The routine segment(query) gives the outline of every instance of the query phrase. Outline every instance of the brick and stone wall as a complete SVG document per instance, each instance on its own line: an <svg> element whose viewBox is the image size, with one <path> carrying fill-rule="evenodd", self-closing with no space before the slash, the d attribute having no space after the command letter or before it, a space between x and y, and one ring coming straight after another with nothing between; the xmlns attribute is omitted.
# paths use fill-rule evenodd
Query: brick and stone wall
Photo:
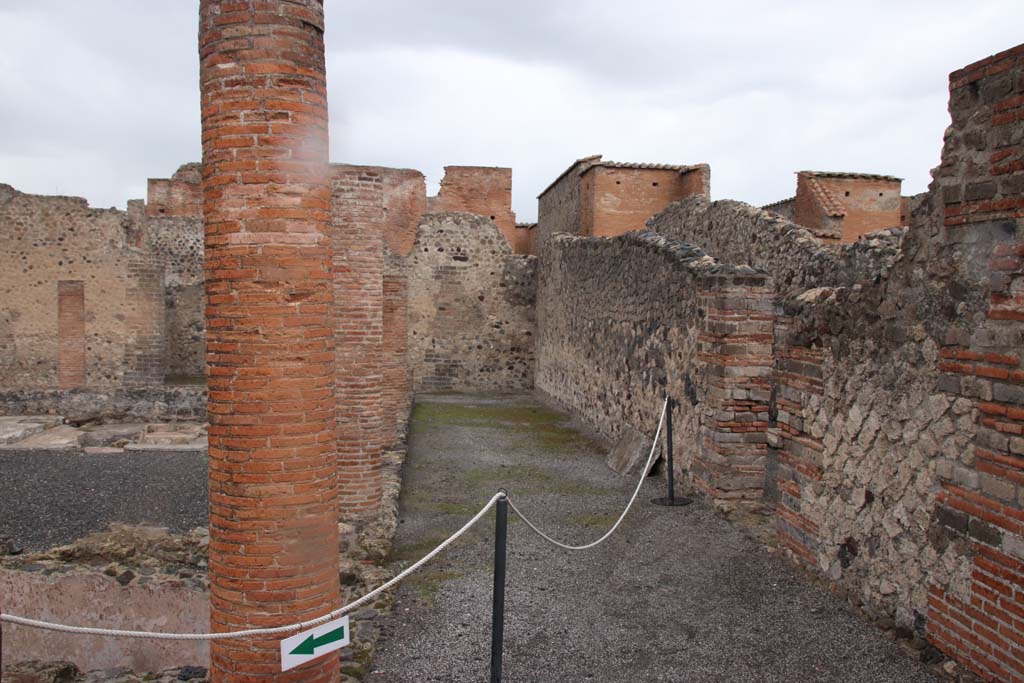
<svg viewBox="0 0 1024 683"><path fill-rule="evenodd" d="M149 179L145 209L145 230L153 250L162 261L165 303L165 345L166 371L169 381L198 380L204 377L205 355L205 296L203 284L203 240L201 170L200 163L189 163L179 168L170 179Z"/></svg>
<svg viewBox="0 0 1024 683"><path fill-rule="evenodd" d="M907 203L909 229L875 232L848 245L826 243L843 235L815 235L780 216L735 202L710 203L695 197L673 205L648 223L662 237L641 233L610 239L549 236L539 272L537 386L612 437L629 427L650 434L659 396L666 390L681 400L677 421L680 473L712 497L761 499L774 505L780 542L797 558L827 578L870 614L925 638L987 681L1024 681L1024 623L1019 606L1024 585L1024 185L1024 45L951 74L951 124L930 192ZM553 208L581 189L568 180L547 193ZM764 269L739 274L709 258ZM588 220L584 210L571 220Z"/></svg>
<svg viewBox="0 0 1024 683"><path fill-rule="evenodd" d="M162 383L164 372L162 348L164 321L162 281L162 265L147 243L141 219L136 213L91 208L84 199L69 197L45 197L20 193L10 186L0 185L0 278L0 382L1 389L108 388Z"/></svg>
<svg viewBox="0 0 1024 683"><path fill-rule="evenodd" d="M611 239L555 236L541 262L538 295L538 363L535 387L614 440L627 427L652 436L661 402L666 392L680 400L675 422L676 464L680 477L689 477L701 490L718 497L737 499L760 497L764 485L773 313L771 280L753 268L724 266L694 247L650 233L631 233Z"/></svg>
<svg viewBox="0 0 1024 683"><path fill-rule="evenodd" d="M1023 126L1020 116L1024 45L951 74L950 127L929 194L916 202L899 259L886 276L854 286L813 290L783 302L775 341L776 420L770 429L771 457L777 464L776 495L780 539L796 554L851 594L868 611L917 632L987 681L1024 681L1024 623L1019 618L1018 596L1024 593L1024 500L1017 490L1024 464L1024 371L1021 351L1024 347L1024 197L1024 167L1019 163Z"/></svg>
<svg viewBox="0 0 1024 683"><path fill-rule="evenodd" d="M629 231L642 230L647 219L677 200L693 195L710 197L710 167L706 165L680 166L623 163L604 161L597 155L577 160L540 194L538 224L535 237L535 250L541 253L549 239L556 233L589 236L616 236Z"/></svg>
<svg viewBox="0 0 1024 683"><path fill-rule="evenodd" d="M503 235L489 218L462 213L444 213L426 215L419 227L416 241L405 264L408 294L409 353L414 391L491 389L496 390L526 389L533 385L534 355L534 334L535 258L515 256Z"/></svg>
<svg viewBox="0 0 1024 683"><path fill-rule="evenodd" d="M462 212L485 216L495 223L510 246L515 245L515 215L511 208L512 176L512 168L461 166L446 166L437 196L427 198L427 211L432 213L451 212Z"/></svg>
<svg viewBox="0 0 1024 683"><path fill-rule="evenodd" d="M874 281L889 271L899 254L903 230L896 229L875 233L850 245L833 244L817 238L811 232L769 209L760 209L739 201L725 200L710 202L704 197L692 196L670 205L647 222L648 229L671 238L698 246L725 263L746 264L770 272L779 295L795 295L814 287L845 286Z"/></svg>

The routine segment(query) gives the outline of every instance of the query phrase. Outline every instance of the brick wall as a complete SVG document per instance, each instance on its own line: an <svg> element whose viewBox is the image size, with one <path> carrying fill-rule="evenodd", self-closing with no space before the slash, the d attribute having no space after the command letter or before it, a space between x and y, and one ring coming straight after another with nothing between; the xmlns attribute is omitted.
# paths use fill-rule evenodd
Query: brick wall
<svg viewBox="0 0 1024 683"><path fill-rule="evenodd" d="M201 0L199 33L206 255L209 410L211 627L217 631L286 624L322 615L339 605L335 363L327 149L328 126L323 37L323 6L320 0L266 0L254 3ZM211 646L212 681L336 682L340 674L337 652L281 674L278 637L214 641Z"/></svg>
<svg viewBox="0 0 1024 683"><path fill-rule="evenodd" d="M534 330L535 258L514 256L507 241L490 218L462 213L446 213L425 215L419 229L416 242L405 264L409 299L409 355L414 391L487 389L492 390L526 389L533 385L534 353Z"/></svg>
<svg viewBox="0 0 1024 683"><path fill-rule="evenodd" d="M383 386L382 393L384 419L382 429L382 443L387 447L394 445L404 436L411 405L411 376L408 352L409 327L408 322L408 284L401 258L387 254L383 279L383 295L382 326L383 330L382 359Z"/></svg>
<svg viewBox="0 0 1024 683"><path fill-rule="evenodd" d="M821 238L851 243L863 235L880 230L898 227L905 224L902 216L901 180L892 177L867 174L815 172L803 171L797 174L797 190L793 206L793 220Z"/></svg>
<svg viewBox="0 0 1024 683"><path fill-rule="evenodd" d="M797 173L797 188L793 206L794 222L806 228L816 237L838 241L842 235L843 208L826 193L817 178L803 173Z"/></svg>
<svg viewBox="0 0 1024 683"><path fill-rule="evenodd" d="M514 253L521 255L536 255L536 230L537 224L533 223L525 224L521 223L516 225L516 235L513 247Z"/></svg>
<svg viewBox="0 0 1024 683"><path fill-rule="evenodd" d="M512 169L496 167L446 166L438 195L427 199L427 210L432 213L449 212L465 212L487 217L495 223L510 246L515 244L515 215L511 210Z"/></svg>
<svg viewBox="0 0 1024 683"><path fill-rule="evenodd" d="M382 175L373 170L353 167L335 166L331 168L331 236L333 249L337 421L338 479L338 497L343 516L351 520L377 509L380 503L384 425L382 345L384 195Z"/></svg>
<svg viewBox="0 0 1024 683"><path fill-rule="evenodd" d="M651 164L628 164L602 161L600 155L579 159L564 172L540 195L537 233L534 240L539 254L553 234L561 233L610 237L634 230L642 230L647 220L673 202L692 195L710 197L710 169L707 165L687 166L670 166Z"/></svg>
<svg viewBox="0 0 1024 683"><path fill-rule="evenodd" d="M648 219L673 202L691 195L707 196L704 185L705 175L700 172L681 173L675 170L651 168L628 168L596 166L584 177L589 180L587 201L592 202L592 208L588 213L589 221L582 225L583 234L595 236L616 236L632 230L641 230Z"/></svg>
<svg viewBox="0 0 1024 683"><path fill-rule="evenodd" d="M1024 594L1024 495L1018 485L1024 480L1024 269L1024 46L1019 46L954 72L950 77L950 112L953 117L932 191L942 198L944 255L955 259L957 279L976 287L985 298L976 304L974 318L949 333L942 352L940 385L954 400L969 401L977 411L972 442L955 458L942 462L936 520L948 542L962 545L970 562L970 577L933 577L929 605L929 639L987 680L1024 681L1024 622L1019 604Z"/></svg>
<svg viewBox="0 0 1024 683"><path fill-rule="evenodd" d="M201 179L201 165L197 163L189 163L180 167L170 179L148 179L147 184L147 194L146 213L149 218L173 217L194 218L202 218L203 205Z"/></svg>
<svg viewBox="0 0 1024 683"><path fill-rule="evenodd" d="M58 281L57 286L57 309L58 323L57 327L58 347L58 388L63 389L72 389L80 387L85 384L85 316L84 283L80 281Z"/></svg>

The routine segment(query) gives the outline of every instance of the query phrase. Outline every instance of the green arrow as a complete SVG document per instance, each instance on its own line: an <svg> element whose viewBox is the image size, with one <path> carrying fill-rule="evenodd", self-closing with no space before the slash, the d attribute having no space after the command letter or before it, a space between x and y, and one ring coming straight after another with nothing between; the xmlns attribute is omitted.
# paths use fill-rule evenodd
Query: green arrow
<svg viewBox="0 0 1024 683"><path fill-rule="evenodd" d="M309 636L288 654L295 655L313 655L318 648L343 639L345 629L343 625L319 637Z"/></svg>

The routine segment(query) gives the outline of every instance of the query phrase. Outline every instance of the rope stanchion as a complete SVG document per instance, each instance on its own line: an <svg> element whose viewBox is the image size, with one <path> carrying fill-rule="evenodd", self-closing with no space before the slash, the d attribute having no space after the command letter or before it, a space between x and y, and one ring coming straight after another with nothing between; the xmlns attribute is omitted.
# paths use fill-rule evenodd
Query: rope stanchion
<svg viewBox="0 0 1024 683"><path fill-rule="evenodd" d="M0 621L30 628L76 634L123 638L194 641L201 640L206 641L277 635L302 631L327 622L349 613L396 585L430 561L473 527L495 506L499 507L496 532L495 597L492 642L492 680L501 680L501 643L502 639L505 567L505 550L507 523L507 507L512 509L530 529L547 541L563 549L574 551L587 550L601 544L617 530L636 501L643 483L652 465L670 404L670 399L665 399L651 449L631 498L615 523L605 534L593 542L577 546L560 542L542 531L519 509L503 489L498 492L463 526L419 560L385 583L354 601L320 617L284 626L217 633L170 633L109 629L67 625L0 613Z"/></svg>
<svg viewBox="0 0 1024 683"><path fill-rule="evenodd" d="M509 504L513 511L525 522L528 527L545 540L554 545L563 549L573 551L581 551L595 547L603 542L613 534L621 524L633 505L641 489L643 483L653 463L658 443L666 417L670 400L666 397L662 410L661 415L649 455L645 464L640 474L640 478L630 500L614 525L602 536L593 542L577 546L563 543L546 534L522 513L510 497Z"/></svg>
<svg viewBox="0 0 1024 683"><path fill-rule="evenodd" d="M182 633L164 633L144 631L134 631L72 626L37 620L6 614L0 614L0 621L31 628L77 634L124 638L138 638L168 640L217 640L276 635L304 630L325 623L352 611L368 602L381 593L396 585L431 560L470 529L500 500L505 498L506 494L502 491L495 494L481 510L462 527L421 559L390 580L351 603L320 617L286 626L244 630L231 632L194 634Z"/></svg>

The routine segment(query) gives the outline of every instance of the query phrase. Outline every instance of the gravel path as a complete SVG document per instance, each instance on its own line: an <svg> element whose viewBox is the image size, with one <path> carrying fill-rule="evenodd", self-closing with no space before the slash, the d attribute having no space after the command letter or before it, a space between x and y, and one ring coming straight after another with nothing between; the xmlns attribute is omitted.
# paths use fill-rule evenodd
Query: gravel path
<svg viewBox="0 0 1024 683"><path fill-rule="evenodd" d="M111 521L169 527L172 532L183 532L208 523L207 460L204 453L152 451L111 455L86 455L79 452L29 452L0 450L0 537L7 536L25 550L41 550L71 542L87 534L106 529Z"/></svg>
<svg viewBox="0 0 1024 683"><path fill-rule="evenodd" d="M848 611L838 599L814 585L784 559L769 553L701 503L675 510L651 506L648 499L663 494L662 484L651 478L620 531L596 550L569 554L544 543L513 517L510 526L505 658L505 682L589 681L786 682L818 681L914 683L937 680L874 627ZM602 449L527 396L484 397L436 396L421 398L414 413L401 502L401 520L394 553L396 568L409 564L451 533L504 484L519 505L549 532L578 543L596 538L614 521L634 485L605 468ZM456 546L399 588L394 611L381 622L383 635L368 683L487 681L488 677L494 515L490 515Z"/></svg>

